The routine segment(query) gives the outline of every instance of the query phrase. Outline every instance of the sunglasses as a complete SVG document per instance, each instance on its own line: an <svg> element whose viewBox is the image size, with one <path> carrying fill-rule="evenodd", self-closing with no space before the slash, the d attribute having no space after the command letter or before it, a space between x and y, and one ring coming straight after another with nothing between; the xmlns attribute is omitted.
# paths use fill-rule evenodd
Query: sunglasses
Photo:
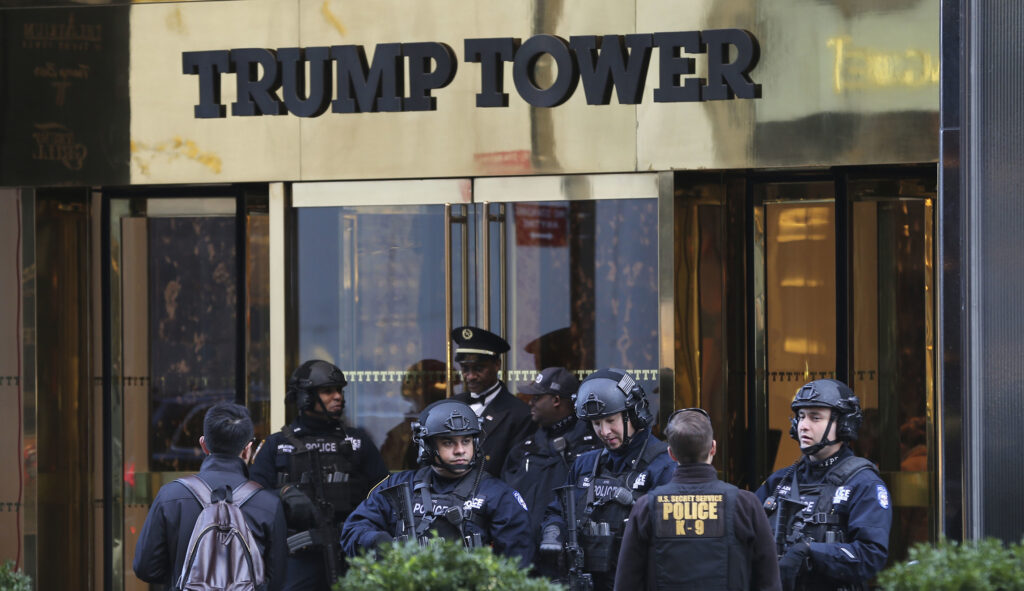
<svg viewBox="0 0 1024 591"><path fill-rule="evenodd" d="M701 414L708 419L709 423L711 421L711 417L704 409L697 407L691 407L687 408L679 409L673 412L668 418L666 425L671 423L672 419L677 415L684 412L696 412Z"/></svg>

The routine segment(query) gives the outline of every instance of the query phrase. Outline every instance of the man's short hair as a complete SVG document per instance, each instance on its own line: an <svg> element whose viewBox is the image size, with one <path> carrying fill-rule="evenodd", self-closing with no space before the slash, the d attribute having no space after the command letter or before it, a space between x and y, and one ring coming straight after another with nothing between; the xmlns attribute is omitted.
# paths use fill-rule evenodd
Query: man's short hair
<svg viewBox="0 0 1024 591"><path fill-rule="evenodd" d="M713 431L710 419L704 413L693 410L688 410L675 413L670 419L665 431L667 440L674 456L679 464L705 463L712 446Z"/></svg>
<svg viewBox="0 0 1024 591"><path fill-rule="evenodd" d="M238 455L242 452L246 444L252 440L254 432L254 427L249 412L245 407L235 403L222 402L214 405L207 412L204 418L204 430L205 444L211 453Z"/></svg>

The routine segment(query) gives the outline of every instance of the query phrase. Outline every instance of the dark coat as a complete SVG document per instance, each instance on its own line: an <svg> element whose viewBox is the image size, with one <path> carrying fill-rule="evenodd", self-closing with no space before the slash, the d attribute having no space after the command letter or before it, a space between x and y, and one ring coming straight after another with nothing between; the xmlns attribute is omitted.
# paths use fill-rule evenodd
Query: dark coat
<svg viewBox="0 0 1024 591"><path fill-rule="evenodd" d="M532 420L529 406L510 393L503 382L498 393L485 408L480 417L482 432L481 450L484 456L484 468L494 476L499 477L506 457L512 446L528 437L536 429L536 425ZM452 398L470 405L469 393L459 393Z"/></svg>
<svg viewBox="0 0 1024 591"><path fill-rule="evenodd" d="M577 456L585 452L602 447L600 441L593 433L588 423L572 418L565 431L540 428L531 436L514 446L507 456L501 478L513 488L522 494L530 510L532 532L539 544L540 538L540 525L547 507L554 500L557 488L565 484L568 473ZM558 437L564 438L565 448L561 454L552 447L552 440Z"/></svg>
<svg viewBox="0 0 1024 591"><path fill-rule="evenodd" d="M810 542L810 572L803 575L797 583L816 588L834 588L842 584L859 584L868 582L884 567L888 556L888 545L892 516L891 498L885 484L873 470L863 470L852 477L846 484L843 491L837 491L833 509L839 517L845 541L841 543ZM816 463L806 456L801 458L795 469L798 485L821 484L831 467L835 465L833 458L840 459L855 455L847 445L843 445L839 452L823 462ZM778 488L781 494L786 494L790 487L788 483L792 475L788 467L772 474L755 493L761 503Z"/></svg>
<svg viewBox="0 0 1024 591"><path fill-rule="evenodd" d="M200 503L185 486L177 482L170 482L160 489L150 509L137 542L132 568L139 579L152 583L161 583L170 589L180 574L193 528L201 510ZM276 494L267 490L260 490L241 507L243 513L264 559L269 590L280 589L283 582L287 553L286 537L287 533L283 508ZM249 479L245 464L236 456L213 454L204 459L198 475L215 491L225 486L236 488Z"/></svg>
<svg viewBox="0 0 1024 591"><path fill-rule="evenodd" d="M740 489L737 493L735 511L733 517L733 535L740 545L748 550L750 558L750 589L773 591L781 589L774 537L761 503L754 494ZM686 562L668 565L651 564L650 553L653 537L650 515L651 494L639 498L632 510L625 531L619 556L614 589L656 589L654 568L685 569L689 567ZM716 470L709 464L689 464L676 467L672 480L672 484L687 485L707 483L717 480Z"/></svg>

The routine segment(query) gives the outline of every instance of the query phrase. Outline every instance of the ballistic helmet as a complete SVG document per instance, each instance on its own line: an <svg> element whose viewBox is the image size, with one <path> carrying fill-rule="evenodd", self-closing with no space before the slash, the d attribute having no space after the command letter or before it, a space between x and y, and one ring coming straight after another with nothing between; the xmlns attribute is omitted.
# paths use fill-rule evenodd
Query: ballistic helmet
<svg viewBox="0 0 1024 591"><path fill-rule="evenodd" d="M319 411L325 411L317 393L317 388L330 387L337 387L340 391L348 384L342 371L334 365L326 361L320 360L309 360L298 367L293 373L288 382L287 397L295 402L298 411L315 411L319 405Z"/></svg>
<svg viewBox="0 0 1024 591"><path fill-rule="evenodd" d="M478 417L468 405L457 400L445 399L429 404L421 413L417 422L412 423L413 440L418 447L417 461L423 465L437 465L454 472L464 471L475 466L480 453L479 436L481 429ZM437 451L436 438L440 436L451 437L464 436L469 435L473 437L474 453L468 466L453 466L442 462Z"/></svg>
<svg viewBox="0 0 1024 591"><path fill-rule="evenodd" d="M812 454L827 446L843 441L852 441L857 439L859 428L863 419L859 399L845 383L832 379L819 379L807 383L798 390L790 407L796 416L801 408L815 407L831 409L830 421L820 443L801 449L804 454ZM790 437L798 441L798 419L795 415L791 420ZM826 440L828 431L834 421L836 425L836 440Z"/></svg>
<svg viewBox="0 0 1024 591"><path fill-rule="evenodd" d="M639 431L649 426L653 420L644 390L629 373L621 369L610 368L596 371L588 376L581 384L575 398L575 408L577 417L586 421L590 421L621 413L632 423L635 430Z"/></svg>

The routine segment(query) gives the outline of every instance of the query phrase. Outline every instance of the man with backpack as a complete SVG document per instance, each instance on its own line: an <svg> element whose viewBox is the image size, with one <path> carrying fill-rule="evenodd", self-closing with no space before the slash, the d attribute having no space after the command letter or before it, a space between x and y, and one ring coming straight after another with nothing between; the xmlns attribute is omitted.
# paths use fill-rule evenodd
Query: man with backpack
<svg viewBox="0 0 1024 591"><path fill-rule="evenodd" d="M164 584L167 589L187 589L222 588L233 582L237 589L278 590L283 582L287 553L285 515L279 498L248 479L246 463L252 451L253 424L246 407L231 403L219 403L208 409L204 419L204 435L198 440L206 455L197 476L189 476L167 484L160 489L152 505L137 542L133 565L137 578L147 582Z"/></svg>

